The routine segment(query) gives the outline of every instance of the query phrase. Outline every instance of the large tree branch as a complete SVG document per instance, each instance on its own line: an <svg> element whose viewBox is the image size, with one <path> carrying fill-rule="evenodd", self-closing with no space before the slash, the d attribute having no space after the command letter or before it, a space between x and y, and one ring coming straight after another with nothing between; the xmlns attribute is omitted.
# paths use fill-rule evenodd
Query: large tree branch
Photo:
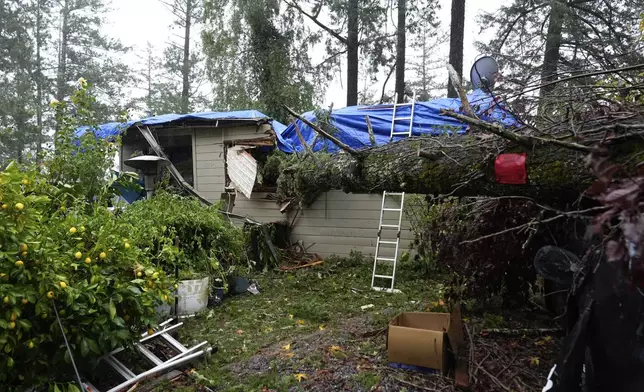
<svg viewBox="0 0 644 392"><path fill-rule="evenodd" d="M502 125L487 122L448 110L442 110L441 114L454 118L485 130L510 141L518 143L530 148L536 147L540 145L552 145L576 151L589 153L593 148L573 142L569 142L557 139L552 139L530 136L521 135L506 129Z"/></svg>
<svg viewBox="0 0 644 392"><path fill-rule="evenodd" d="M348 46L348 38L344 37L335 31L318 20L317 17L309 13L302 9L299 5L295 3L291 3L290 1L285 1L286 4L291 7L296 9L299 12L304 15L312 21L321 28L330 34L344 44Z"/></svg>
<svg viewBox="0 0 644 392"><path fill-rule="evenodd" d="M298 114L290 108L286 106L283 107L293 116L301 121L328 139L344 151L352 155L352 156L359 157L360 153L333 136L331 134Z"/></svg>

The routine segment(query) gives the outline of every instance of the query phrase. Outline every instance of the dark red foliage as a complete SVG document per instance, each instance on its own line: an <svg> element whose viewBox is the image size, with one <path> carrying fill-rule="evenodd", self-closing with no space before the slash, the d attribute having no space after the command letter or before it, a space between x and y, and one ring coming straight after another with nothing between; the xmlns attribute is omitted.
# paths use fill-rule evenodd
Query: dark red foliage
<svg viewBox="0 0 644 392"><path fill-rule="evenodd" d="M603 149L598 149L589 155L588 164L597 178L596 182L590 187L586 193L608 209L595 218L593 227L596 234L603 236L607 261L621 263L631 273L631 277L638 286L642 286L644 282L639 278L644 270L644 218L642 207L644 200L644 174L640 173L637 177L617 178L616 174L620 172L621 167L610 162ZM642 172L642 166L638 164L638 171Z"/></svg>

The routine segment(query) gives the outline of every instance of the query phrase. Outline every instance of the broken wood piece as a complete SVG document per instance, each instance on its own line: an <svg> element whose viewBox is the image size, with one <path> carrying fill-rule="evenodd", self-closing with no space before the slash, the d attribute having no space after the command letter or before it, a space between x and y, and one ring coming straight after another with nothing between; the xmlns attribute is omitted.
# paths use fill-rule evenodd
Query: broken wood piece
<svg viewBox="0 0 644 392"><path fill-rule="evenodd" d="M371 146L375 146L376 145L376 141L375 136L372 125L370 119L368 115L366 115L365 118L366 118L367 128L368 129Z"/></svg>
<svg viewBox="0 0 644 392"><path fill-rule="evenodd" d="M462 85L460 77L454 68L451 64L447 64L450 81L452 85L458 94L462 104L463 110L467 116L473 118L477 118L477 117L470 104L468 100L467 95Z"/></svg>
<svg viewBox="0 0 644 392"><path fill-rule="evenodd" d="M300 142L305 149L306 153L312 155L312 151L308 144L306 142L299 128L299 126L296 121L294 122L296 133Z"/></svg>
<svg viewBox="0 0 644 392"><path fill-rule="evenodd" d="M299 269L306 268L321 264L325 261L323 260L317 260L313 262L312 262L302 265L288 267L286 266L281 266L280 269L282 271L289 271Z"/></svg>
<svg viewBox="0 0 644 392"><path fill-rule="evenodd" d="M498 328L492 328L488 329L482 329L480 334L490 334L513 335L532 335L555 334L563 334L564 330L557 328L548 328L526 329L520 329Z"/></svg>

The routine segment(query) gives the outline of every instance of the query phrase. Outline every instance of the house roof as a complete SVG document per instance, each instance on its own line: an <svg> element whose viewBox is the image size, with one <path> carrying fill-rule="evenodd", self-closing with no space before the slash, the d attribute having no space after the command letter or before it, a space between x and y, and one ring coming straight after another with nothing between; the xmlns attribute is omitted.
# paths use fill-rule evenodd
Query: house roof
<svg viewBox="0 0 644 392"><path fill-rule="evenodd" d="M243 111L217 112L206 112L187 114L168 114L150 117L139 120L119 123L120 122L113 122L100 125L95 129L96 136L103 138L109 138L114 137L123 133L128 129L134 126L157 126L170 125L188 122L193 123L199 123L203 125L211 124L215 125L220 121L228 121L258 123L265 122L271 124L279 136L286 128L286 126L272 119L266 115L256 110L245 110ZM77 129L75 133L76 138L82 136L90 127L85 126Z"/></svg>

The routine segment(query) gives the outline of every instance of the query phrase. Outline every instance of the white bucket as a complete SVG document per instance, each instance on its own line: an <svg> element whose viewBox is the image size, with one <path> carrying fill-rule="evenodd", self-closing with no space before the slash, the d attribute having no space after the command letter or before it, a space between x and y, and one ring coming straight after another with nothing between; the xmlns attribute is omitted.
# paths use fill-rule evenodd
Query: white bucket
<svg viewBox="0 0 644 392"><path fill-rule="evenodd" d="M201 279L179 281L177 292L178 300L178 315L183 316L192 315L206 309L208 302L209 293L210 289L209 278L207 277Z"/></svg>

